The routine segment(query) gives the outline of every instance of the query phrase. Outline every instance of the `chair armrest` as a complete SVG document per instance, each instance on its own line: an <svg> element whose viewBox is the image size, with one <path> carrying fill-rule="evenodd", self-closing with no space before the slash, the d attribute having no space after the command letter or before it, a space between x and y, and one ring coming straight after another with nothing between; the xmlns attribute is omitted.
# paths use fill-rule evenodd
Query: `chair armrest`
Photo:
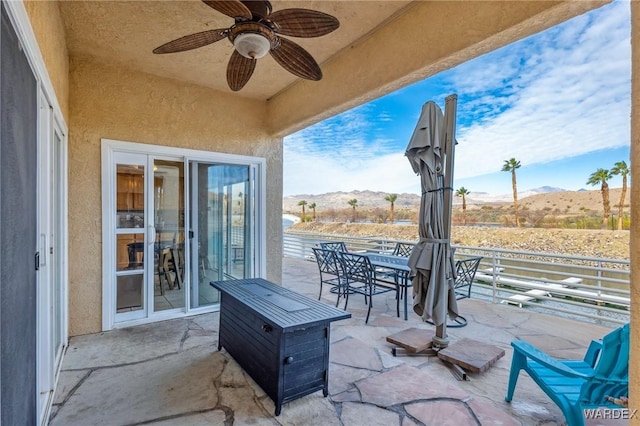
<svg viewBox="0 0 640 426"><path fill-rule="evenodd" d="M578 372L570 368L561 362L543 352L534 346L524 341L519 340L517 341L512 341L511 344L516 352L518 352L527 358L531 359L560 374L567 377L581 378L586 379L593 377L593 375L589 375Z"/></svg>
<svg viewBox="0 0 640 426"><path fill-rule="evenodd" d="M603 346L601 341L592 340L584 357L584 361L592 367L594 367L599 356Z"/></svg>

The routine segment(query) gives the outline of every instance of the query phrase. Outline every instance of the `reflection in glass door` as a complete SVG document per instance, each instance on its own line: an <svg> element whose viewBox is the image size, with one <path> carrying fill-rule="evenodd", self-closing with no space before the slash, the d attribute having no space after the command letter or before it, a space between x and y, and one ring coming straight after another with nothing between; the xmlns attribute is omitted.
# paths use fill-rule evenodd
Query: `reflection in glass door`
<svg viewBox="0 0 640 426"><path fill-rule="evenodd" d="M191 167L192 178L191 221L193 236L191 240L192 264L192 273L191 304L193 308L218 303L219 299L218 292L210 286L210 281L216 281L246 278L252 276L252 223L251 170L250 166L243 165L207 164L192 162Z"/></svg>
<svg viewBox="0 0 640 426"><path fill-rule="evenodd" d="M116 220L115 272L116 300L116 311L120 319L127 319L140 318L146 316L144 263L145 255L145 174L147 157L143 155L129 154L116 155Z"/></svg>
<svg viewBox="0 0 640 426"><path fill-rule="evenodd" d="M154 227L155 233L153 275L154 279L153 304L155 312L178 308L185 309L185 288L184 284L185 262L185 248L184 229L185 225L184 204L184 162L155 159L153 165L154 175L153 196Z"/></svg>

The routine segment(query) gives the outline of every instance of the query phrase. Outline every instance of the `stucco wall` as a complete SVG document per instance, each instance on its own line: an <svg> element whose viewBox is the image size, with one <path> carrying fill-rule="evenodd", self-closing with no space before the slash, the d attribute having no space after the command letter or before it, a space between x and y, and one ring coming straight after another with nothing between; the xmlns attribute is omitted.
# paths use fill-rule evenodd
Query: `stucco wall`
<svg viewBox="0 0 640 426"><path fill-rule="evenodd" d="M48 1L25 1L24 4L44 60L65 120L69 120L69 63L63 23L59 9L58 2Z"/></svg>
<svg viewBox="0 0 640 426"><path fill-rule="evenodd" d="M267 278L276 282L281 282L282 237L281 214L282 186L282 140L268 136L265 127L266 107L264 103L224 94L197 86L97 63L87 58L73 57L70 62L69 207L69 311L70 335L76 335L100 331L101 325L101 263L102 259L101 214L101 138L263 157L267 164Z"/></svg>

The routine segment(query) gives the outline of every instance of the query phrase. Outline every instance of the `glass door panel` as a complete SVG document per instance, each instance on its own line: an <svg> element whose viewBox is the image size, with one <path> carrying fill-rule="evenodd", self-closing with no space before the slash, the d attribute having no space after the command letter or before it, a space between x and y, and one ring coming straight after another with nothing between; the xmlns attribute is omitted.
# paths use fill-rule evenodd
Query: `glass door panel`
<svg viewBox="0 0 640 426"><path fill-rule="evenodd" d="M153 217L155 233L154 256L154 294L154 312L170 309L185 308L185 288L184 284L185 262L184 257L185 243L184 231L185 227L184 202L184 190L185 184L184 163L180 161L172 161L155 159L153 165L154 175L153 198L154 210Z"/></svg>
<svg viewBox="0 0 640 426"><path fill-rule="evenodd" d="M145 315L145 270L144 266L145 252L145 169L146 156L141 156L136 160L135 155L128 159L124 159L116 165L116 208L115 213L116 233L115 240L116 310L117 314L125 314L125 318L137 318Z"/></svg>
<svg viewBox="0 0 640 426"><path fill-rule="evenodd" d="M117 234L116 240L117 301L116 312L125 312L143 309L144 304L143 302L144 252L144 233Z"/></svg>
<svg viewBox="0 0 640 426"><path fill-rule="evenodd" d="M193 254L192 267L193 275L191 293L191 306L196 307L219 303L219 293L209 285L211 281L215 281L246 278L252 275L251 266L252 253L250 235L251 223L250 216L250 167L245 165L231 165L192 163L192 176L193 188L191 204L192 208L192 225L194 233L191 250Z"/></svg>

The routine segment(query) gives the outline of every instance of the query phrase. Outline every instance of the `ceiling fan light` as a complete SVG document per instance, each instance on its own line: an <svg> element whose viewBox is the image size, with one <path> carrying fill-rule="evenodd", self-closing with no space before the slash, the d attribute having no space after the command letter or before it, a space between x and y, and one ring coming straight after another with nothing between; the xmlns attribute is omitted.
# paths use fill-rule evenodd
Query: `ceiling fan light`
<svg viewBox="0 0 640 426"><path fill-rule="evenodd" d="M271 47L270 41L263 35L255 33L243 33L236 36L233 42L234 46L238 53L247 58L256 59L264 57L269 51Z"/></svg>

